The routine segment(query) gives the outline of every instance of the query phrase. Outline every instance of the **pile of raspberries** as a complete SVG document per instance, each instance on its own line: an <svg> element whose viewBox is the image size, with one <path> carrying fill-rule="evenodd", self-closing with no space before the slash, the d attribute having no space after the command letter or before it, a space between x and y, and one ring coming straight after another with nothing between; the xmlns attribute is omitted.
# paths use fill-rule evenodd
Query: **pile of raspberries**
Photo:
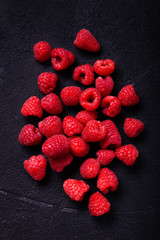
<svg viewBox="0 0 160 240"><path fill-rule="evenodd" d="M47 162L46 157L49 159L50 165L53 170L57 172L62 172L64 168L72 162L74 157L84 157L90 152L90 142L98 142L100 149L96 153L97 158L90 158L84 161L80 168L80 174L85 179L90 179L98 176L97 183L97 187L104 195L111 191L115 191L118 186L118 179L116 175L113 171L106 167L116 157L125 164L129 166L134 164L139 153L135 146L131 144L121 146L122 142L121 136L116 126L112 120L107 120L101 121L97 120L98 115L96 110L100 107L103 114L111 118L117 116L121 111L122 106L129 107L138 104L139 98L136 93L133 85L127 85L122 88L117 97L111 95L114 85L111 75L115 68L115 62L109 59L95 61L94 66L88 64L80 65L74 69L73 75L73 79L87 86L95 82L95 87L90 87L83 91L78 86L68 86L62 89L60 94L61 100L57 95L53 93L58 79L56 74L49 72L41 73L38 77L38 87L43 94L47 94L41 100L35 96L30 97L23 105L20 112L26 117L30 115L42 118L43 110L51 115L43 119L38 124L38 128L31 124L28 124L23 127L18 137L19 142L25 146L34 146L39 144L44 136L46 139L42 146L42 152L47 157L42 156L44 155L33 156L24 162L24 168L34 180L40 181L45 177ZM72 52L62 48L57 48L51 49L51 47L46 41L42 41L35 44L33 48L35 59L41 63L50 59L54 70L58 71L66 69L75 62L75 57ZM66 194L73 200L78 201L82 201L85 194L91 188L83 180L68 179L64 181L63 187ZM81 29L78 33L74 42L75 46L86 51L95 52L99 51L100 45L93 35L87 29ZM91 215L98 216L102 215L110 211L110 202L98 190L89 197L89 210ZM144 125L142 121L134 118L126 118L124 122L124 131L128 137L133 138L139 135L144 129ZM76 117L70 116L66 116L62 121L57 115L63 111L63 104L69 106L75 106L79 104L85 109L77 113ZM94 72L99 76L95 81Z"/></svg>

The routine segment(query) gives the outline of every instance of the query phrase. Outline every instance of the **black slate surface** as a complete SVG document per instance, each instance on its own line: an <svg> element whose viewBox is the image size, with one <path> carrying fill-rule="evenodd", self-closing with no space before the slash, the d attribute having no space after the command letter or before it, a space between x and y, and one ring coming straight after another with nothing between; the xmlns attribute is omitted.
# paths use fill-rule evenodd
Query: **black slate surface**
<svg viewBox="0 0 160 240"><path fill-rule="evenodd" d="M0 239L7 240L49 239L60 240L66 239L89 240L97 239L110 240L156 240L160 239L159 222L160 208L159 173L160 167L159 154L159 131L160 117L159 110L160 106L159 95L160 88L159 79L160 72L159 68L160 62L159 53L160 5L158 0L141 1L133 0L83 1L85 0L69 1L56 0L44 1L40 0L30 1L0 0L0 9L0 96L1 100L0 105L0 129L1 133L0 146ZM92 63L99 58L112 58L116 64L116 70L113 76L115 87L113 94L117 95L120 89L127 84L133 83L140 98L140 104L132 108L123 108L122 113L114 119L122 135L123 144L132 143L139 149L140 155L133 167L126 167L116 159L109 167L115 171L119 179L119 189L114 193L109 193L107 196L112 206L110 213L104 216L97 218L90 216L87 207L88 198L90 193L96 191L96 180L86 181L92 186L83 203L72 202L65 194L62 187L63 181L68 177L81 179L79 172L79 167L84 159L77 159L61 174L54 173L48 166L46 179L39 183L32 180L23 168L23 161L35 154L40 154L41 146L33 148L22 147L17 141L17 137L24 124L31 123L37 124L38 120L33 118L26 118L21 115L20 109L25 100L33 95L42 96L37 86L37 75L45 71L54 71L50 63L41 64L35 61L32 50L33 44L41 40L46 40L54 47L63 47L73 52L76 57L76 63L66 71L57 73L59 80L55 93L59 94L62 87L73 84L80 85L71 78L74 67L80 64ZM76 34L82 27L88 29L94 34L101 45L101 50L98 54L88 53L78 49L72 44ZM122 131L123 122L126 116L142 119L145 124L145 130L143 134L135 139L128 139ZM73 108L67 107L62 115L62 119L66 114L75 115L81 107ZM97 146L93 145L92 152L88 155L94 157ZM105 116L100 115L100 119L106 119Z"/></svg>

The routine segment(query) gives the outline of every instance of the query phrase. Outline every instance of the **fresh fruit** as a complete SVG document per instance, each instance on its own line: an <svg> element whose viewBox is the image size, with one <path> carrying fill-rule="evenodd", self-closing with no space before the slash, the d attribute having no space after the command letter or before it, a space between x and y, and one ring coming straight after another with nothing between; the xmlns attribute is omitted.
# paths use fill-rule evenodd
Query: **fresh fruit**
<svg viewBox="0 0 160 240"><path fill-rule="evenodd" d="M38 116L36 117L41 118L43 113L42 107L41 106L41 102L38 97L34 96L33 96L28 99L26 101L23 105L21 109L21 113L25 116L26 116L26 117L30 115L30 116L34 115L32 116Z"/></svg>
<svg viewBox="0 0 160 240"><path fill-rule="evenodd" d="M78 114L77 112L76 119L84 125L87 125L85 124L91 120L96 120L98 116L98 112L97 114L96 109L95 111L91 111L83 110L84 111L80 111Z"/></svg>
<svg viewBox="0 0 160 240"><path fill-rule="evenodd" d="M74 71L73 75L73 79L81 83L81 84L88 85L92 84L94 81L94 68L89 64L84 64L86 65L81 65L75 68Z"/></svg>
<svg viewBox="0 0 160 240"><path fill-rule="evenodd" d="M111 74L112 74L115 69L115 62L114 64L113 60L107 59L103 60L97 60L94 64L94 71L99 75L103 76L107 76Z"/></svg>
<svg viewBox="0 0 160 240"><path fill-rule="evenodd" d="M126 118L124 122L124 127L123 125L124 131L128 137L132 138L138 136L142 131L143 133L144 127L144 126L143 122L137 119L133 118Z"/></svg>
<svg viewBox="0 0 160 240"><path fill-rule="evenodd" d="M70 142L70 150L73 155L74 156L78 157L82 157L86 156L89 152L90 148L90 145L84 141L81 137L78 137L74 136L76 137L71 137Z"/></svg>
<svg viewBox="0 0 160 240"><path fill-rule="evenodd" d="M62 172L66 166L67 166L72 162L73 158L73 156L69 153L67 154L62 157L57 158L53 158L49 157L50 165L53 170L57 172Z"/></svg>
<svg viewBox="0 0 160 240"><path fill-rule="evenodd" d="M82 93L80 97L80 105L84 108L89 111L93 111L97 109L99 107L101 99L101 95L100 94L97 90L96 88L89 88L82 92Z"/></svg>
<svg viewBox="0 0 160 240"><path fill-rule="evenodd" d="M66 50L63 48L54 48L51 53L51 62L54 69L58 71L61 70L63 70L67 68L72 64L73 64L75 60L75 56L70 51Z"/></svg>
<svg viewBox="0 0 160 240"><path fill-rule="evenodd" d="M63 120L63 128L65 135L69 136L68 137L78 134L80 134L83 129L83 125L75 118L72 116L66 116Z"/></svg>
<svg viewBox="0 0 160 240"><path fill-rule="evenodd" d="M80 96L82 92L81 88L74 86L69 86L64 88L63 88L61 92L61 98L63 103L68 106L74 106L79 104L79 102Z"/></svg>
<svg viewBox="0 0 160 240"><path fill-rule="evenodd" d="M40 90L42 93L47 94L51 93L56 87L57 79L58 79L56 75L56 74L49 72L43 72L45 73L41 73L38 77L38 86Z"/></svg>
<svg viewBox="0 0 160 240"><path fill-rule="evenodd" d="M95 178L98 174L100 170L100 166L99 162L95 159L94 158L90 158L86 160L82 163L82 164L80 168L80 170L81 176L87 179Z"/></svg>
<svg viewBox="0 0 160 240"><path fill-rule="evenodd" d="M134 164L136 160L139 155L139 153L137 149L134 145L130 144L126 145L120 147L116 149L115 154L118 159L122 161L125 165L130 166Z"/></svg>
<svg viewBox="0 0 160 240"><path fill-rule="evenodd" d="M107 76L103 78L102 77L98 77L95 82L95 86L96 88L100 93L102 97L106 97L106 96L110 95L113 89L114 85L113 79L109 76Z"/></svg>
<svg viewBox="0 0 160 240"><path fill-rule="evenodd" d="M51 47L47 42L43 41L36 43L33 48L34 56L36 60L40 62L44 62L49 59L50 59L51 55Z"/></svg>
<svg viewBox="0 0 160 240"><path fill-rule="evenodd" d="M109 212L110 210L110 206L111 206L108 200L99 192L97 192L93 193L90 197L89 202L89 211L92 216L100 216L104 214Z"/></svg>
<svg viewBox="0 0 160 240"><path fill-rule="evenodd" d="M61 113L63 110L63 106L59 98L56 94L52 93L51 93L47 95L41 99L41 105L43 109L47 112L52 115L56 115Z"/></svg>
<svg viewBox="0 0 160 240"><path fill-rule="evenodd" d="M126 85L126 86L122 88L118 95L118 97L120 101L123 106L133 106L137 104L138 104L139 100L139 98L134 89L133 85L131 83L130 85Z"/></svg>
<svg viewBox="0 0 160 240"><path fill-rule="evenodd" d="M121 111L121 104L118 98L114 96L106 96L106 97L102 99L101 106L103 108L102 110L103 114L107 115L109 117L114 117L118 115Z"/></svg>
<svg viewBox="0 0 160 240"><path fill-rule="evenodd" d="M110 150L105 150L101 149L96 152L97 157L97 161L102 165L107 165L112 162L112 161L115 157L115 155L114 151Z"/></svg>

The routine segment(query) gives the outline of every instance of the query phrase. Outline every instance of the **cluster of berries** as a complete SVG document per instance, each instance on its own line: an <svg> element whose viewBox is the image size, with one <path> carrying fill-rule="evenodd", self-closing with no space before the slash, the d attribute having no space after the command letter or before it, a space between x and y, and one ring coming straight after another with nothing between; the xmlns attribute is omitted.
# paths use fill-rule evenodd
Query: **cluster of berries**
<svg viewBox="0 0 160 240"><path fill-rule="evenodd" d="M112 120L99 121L96 109L101 106L103 114L112 118L118 115L121 111L121 106L131 106L135 105L139 102L139 98L134 89L133 85L128 85L122 88L117 97L110 95L113 89L114 85L113 79L109 76L115 69L115 65L112 60L106 59L96 61L93 68L90 64L81 65L75 68L73 74L73 79L85 85L90 85L95 81L95 88L88 88L82 92L81 88L76 86L70 86L63 88L60 94L61 100L57 95L53 93L58 79L56 74L48 72L41 73L38 77L38 84L40 91L46 95L41 100L35 96L30 97L22 106L21 113L25 116L33 115L41 118L44 110L51 115L45 118L38 123L38 128L30 124L25 125L20 132L18 139L21 144L25 146L34 146L38 144L42 141L43 136L47 138L42 146L42 152L49 160L51 168L56 172L60 172L73 161L73 157L84 157L90 152L90 142L99 142L100 148L96 153L97 158L90 158L83 162L80 168L80 173L83 178L88 179L94 178L98 175L97 183L97 187L104 195L111 191L115 191L118 186L118 179L116 175L113 171L106 167L101 168L101 166L106 166L116 157L124 163L129 166L133 165L139 154L135 146L130 144L121 146L122 142L121 136L116 126ZM56 71L62 70L68 68L75 60L75 56L69 51L62 48L51 49L51 47L48 43L43 41L35 44L33 49L35 58L41 63L51 58L51 63ZM42 155L38 155L24 161L24 167L33 179L41 181L46 173L47 159ZM78 201L82 201L85 194L91 188L84 181L73 179L66 179L63 185L65 193L73 200ZM91 33L87 29L82 29L77 35L74 43L78 48L89 51L96 52L100 49L100 45ZM91 195L89 201L89 210L91 215L97 216L102 215L110 210L110 203L99 191ZM124 131L128 137L136 137L144 130L144 124L140 120L133 118L126 118L124 122ZM69 106L75 106L79 104L85 109L77 113L76 117L70 116L66 116L62 121L57 115L63 111L63 104ZM100 76L95 80L94 71Z"/></svg>

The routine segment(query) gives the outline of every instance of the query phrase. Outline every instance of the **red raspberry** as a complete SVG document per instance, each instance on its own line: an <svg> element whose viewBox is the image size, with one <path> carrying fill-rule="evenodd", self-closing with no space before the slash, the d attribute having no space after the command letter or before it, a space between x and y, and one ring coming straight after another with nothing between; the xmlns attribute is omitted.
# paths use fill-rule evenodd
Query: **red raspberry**
<svg viewBox="0 0 160 240"><path fill-rule="evenodd" d="M97 188L98 188L105 194L106 194L110 191L115 191L117 189L118 185L118 180L114 172L107 168L102 168L100 171L97 182Z"/></svg>
<svg viewBox="0 0 160 240"><path fill-rule="evenodd" d="M101 106L103 108L102 110L103 114L107 115L109 117L114 117L118 115L121 111L121 104L118 98L114 96L106 96L106 97L102 99Z"/></svg>
<svg viewBox="0 0 160 240"><path fill-rule="evenodd" d="M46 172L47 161L44 157L43 155L36 155L38 156L33 156L27 160L24 161L24 167L25 169L34 180L38 180L38 181L42 180L45 176Z"/></svg>
<svg viewBox="0 0 160 240"><path fill-rule="evenodd" d="M70 150L73 155L77 157L83 157L87 155L90 149L90 148L89 144L84 141L81 137L71 137L70 142Z"/></svg>
<svg viewBox="0 0 160 240"><path fill-rule="evenodd" d="M114 85L113 79L109 76L104 77L106 78L99 77L96 79L95 84L96 89L99 91L102 97L107 97L105 96L110 95L113 89Z"/></svg>
<svg viewBox="0 0 160 240"><path fill-rule="evenodd" d="M96 88L89 88L82 92L82 93L80 97L80 105L84 108L89 111L93 111L97 109L99 107L101 99L101 95L100 94L97 90Z"/></svg>
<svg viewBox="0 0 160 240"><path fill-rule="evenodd" d="M126 118L124 122L124 132L125 132L127 136L132 138L138 136L142 131L143 133L144 127L144 126L143 122L137 119L133 118Z"/></svg>
<svg viewBox="0 0 160 240"><path fill-rule="evenodd" d="M91 120L96 120L97 119L98 113L95 111L89 112L91 111L84 110L82 111L81 111L76 115L76 119L84 125L87 125L85 124Z"/></svg>
<svg viewBox="0 0 160 240"><path fill-rule="evenodd" d="M59 98L56 94L52 93L51 93L47 95L41 99L41 105L44 110L50 114L55 115L60 114L63 110L63 106Z"/></svg>
<svg viewBox="0 0 160 240"><path fill-rule="evenodd" d="M128 85L122 88L118 95L119 100L120 100L122 105L125 106L133 106L137 104L138 104L139 100L139 98L134 89L133 85L129 84L131 85Z"/></svg>
<svg viewBox="0 0 160 240"><path fill-rule="evenodd" d="M106 135L106 128L100 121L94 120L92 120L88 122L84 128L82 132L81 137L87 142L96 142L102 140Z"/></svg>
<svg viewBox="0 0 160 240"><path fill-rule="evenodd" d="M104 214L109 212L110 210L110 204L108 200L99 192L95 192L97 193L93 193L90 197L89 202L89 210L91 215L94 216L100 216Z"/></svg>
<svg viewBox="0 0 160 240"><path fill-rule="evenodd" d="M37 116L37 117L41 118L43 113L42 107L41 106L41 102L38 97L34 96L31 97L27 100L26 101L23 105L21 109L21 113L25 116L27 117L29 115Z"/></svg>
<svg viewBox="0 0 160 240"><path fill-rule="evenodd" d="M105 76L109 75L113 73L115 69L115 64L112 60L108 59L104 59L106 60L97 60L94 64L94 71L99 75Z"/></svg>
<svg viewBox="0 0 160 240"><path fill-rule="evenodd" d="M82 201L86 192L88 192L90 188L89 185L87 185L84 181L80 180L72 179L68 179L64 181L63 187L66 194L73 200L78 201Z"/></svg>
<svg viewBox="0 0 160 240"><path fill-rule="evenodd" d="M114 121L108 120L106 120L101 123L106 126L107 133L105 137L100 143L101 148L106 149L107 147L111 147L109 148L114 149L121 146L122 142L122 140L119 132L116 126L113 122Z"/></svg>
<svg viewBox="0 0 160 240"><path fill-rule="evenodd" d="M89 179L94 178L97 176L100 170L100 165L98 161L97 160L93 158L90 158L88 159L82 163L81 167L80 168L80 172L83 178Z"/></svg>
<svg viewBox="0 0 160 240"><path fill-rule="evenodd" d="M64 157L56 158L49 158L51 168L55 171L58 172L62 172L66 166L67 166L72 162L73 158L73 156L69 153L63 156Z"/></svg>
<svg viewBox="0 0 160 240"><path fill-rule="evenodd" d="M65 135L70 136L77 135L75 134L80 134L83 129L83 125L75 118L72 116L66 116L63 121L63 128Z"/></svg>
<svg viewBox="0 0 160 240"><path fill-rule="evenodd" d="M45 73L41 73L38 77L38 84L39 88L42 93L47 94L51 93L56 87L56 83L58 78L57 78L56 74L49 72L43 72Z"/></svg>
<svg viewBox="0 0 160 240"><path fill-rule="evenodd" d="M35 59L40 62L43 62L49 59L50 59L51 55L51 47L47 42L43 41L36 43L33 48L34 54Z"/></svg>
<svg viewBox="0 0 160 240"><path fill-rule="evenodd" d="M83 65L81 65L75 68L74 71L73 75L73 79L81 83L81 84L88 85L92 84L94 81L94 69L91 65L87 64Z"/></svg>
<svg viewBox="0 0 160 240"><path fill-rule="evenodd" d="M100 47L99 43L98 42L95 38L90 32L91 31L89 31L85 29L81 29L77 34L76 38L74 42L74 45L81 49L93 52L95 52L99 51Z"/></svg>
<svg viewBox="0 0 160 240"><path fill-rule="evenodd" d="M42 146L42 151L46 156L56 158L62 157L68 153L70 149L70 146L69 141L67 137L63 135L55 135L51 137L46 140Z"/></svg>
<svg viewBox="0 0 160 240"><path fill-rule="evenodd" d="M114 151L110 150L105 150L101 149L96 152L97 157L97 161L102 165L107 165L111 162L113 162L111 161L115 158L115 154Z"/></svg>
<svg viewBox="0 0 160 240"><path fill-rule="evenodd" d="M63 88L61 92L61 98L63 103L68 106L74 106L78 104L79 104L79 102L80 96L82 92L81 88L74 86L70 86Z"/></svg>
<svg viewBox="0 0 160 240"><path fill-rule="evenodd" d="M23 145L26 146L33 146L38 145L41 141L43 136L39 130L39 129L32 125L32 124L28 124L24 126L21 131L18 137L19 142Z"/></svg>
<svg viewBox="0 0 160 240"><path fill-rule="evenodd" d="M130 166L134 164L136 160L136 159L139 155L139 153L137 149L134 145L130 144L129 145L125 145L116 149L115 153L116 157L120 160L125 164L128 166Z"/></svg>
<svg viewBox="0 0 160 240"><path fill-rule="evenodd" d="M47 138L48 138L56 134L63 134L63 132L62 123L60 118L56 116L51 116L47 117L40 122L39 121L38 126L42 134Z"/></svg>
<svg viewBox="0 0 160 240"><path fill-rule="evenodd" d="M69 51L62 48L54 48L51 53L51 58L52 56L51 62L54 69L58 71L61 70L63 70L67 68L72 64L73 64L75 60L75 56Z"/></svg>

